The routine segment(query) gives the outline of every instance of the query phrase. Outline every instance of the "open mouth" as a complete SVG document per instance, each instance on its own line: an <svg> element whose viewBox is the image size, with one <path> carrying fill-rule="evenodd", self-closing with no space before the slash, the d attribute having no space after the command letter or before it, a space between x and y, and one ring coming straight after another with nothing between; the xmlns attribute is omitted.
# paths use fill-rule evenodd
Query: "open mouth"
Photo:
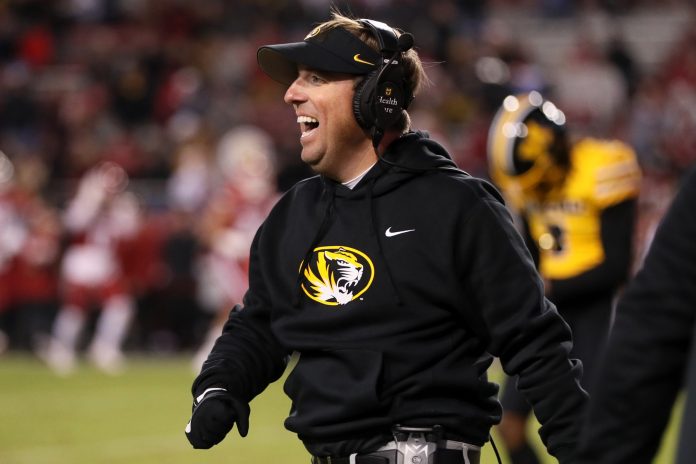
<svg viewBox="0 0 696 464"><path fill-rule="evenodd" d="M298 116L297 121L300 125L302 137L306 136L319 126L319 122L317 119L307 116Z"/></svg>

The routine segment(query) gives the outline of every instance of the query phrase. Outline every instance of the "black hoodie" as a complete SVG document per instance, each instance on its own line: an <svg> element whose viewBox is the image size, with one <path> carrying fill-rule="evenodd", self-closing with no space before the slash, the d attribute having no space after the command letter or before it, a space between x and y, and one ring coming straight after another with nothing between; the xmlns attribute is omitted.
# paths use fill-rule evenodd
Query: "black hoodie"
<svg viewBox="0 0 696 464"><path fill-rule="evenodd" d="M540 433L549 451L561 460L573 448L586 395L579 385L580 364L567 358L571 343L570 330L547 299L533 262L497 191L490 184L458 170L444 149L421 133L408 133L391 144L380 163L374 166L353 190L320 176L301 181L282 197L256 235L251 250L250 285L242 311L232 313L193 387L194 396L213 386L222 386L247 403L282 375L289 353L299 353L299 360L284 386L294 405L285 423L313 454L338 456L371 450L391 439L391 425L443 425L448 437L481 446L488 439L490 427L499 422L501 411L497 398L498 386L488 381L486 371L496 355L509 375L519 375L519 388L529 399L542 426Z"/></svg>

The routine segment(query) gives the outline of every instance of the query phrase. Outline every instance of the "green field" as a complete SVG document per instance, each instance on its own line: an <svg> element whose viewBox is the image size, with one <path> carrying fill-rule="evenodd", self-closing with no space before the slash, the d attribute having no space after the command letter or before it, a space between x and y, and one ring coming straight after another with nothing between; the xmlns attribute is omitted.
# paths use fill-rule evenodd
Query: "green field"
<svg viewBox="0 0 696 464"><path fill-rule="evenodd" d="M189 386L194 376L187 358L148 358L132 360L126 373L118 377L109 377L85 366L70 378L56 377L34 358L3 356L0 361L0 464L154 464L205 463L250 464L263 463L308 464L309 458L298 440L281 426L289 408L289 400L283 395L280 381L272 386L252 403L251 429L248 436L243 440L233 431L231 436L211 450L192 450L183 433L190 411ZM676 418L667 436L657 463L672 463ZM493 464L496 460L489 446L485 446L483 464ZM547 458L546 463L555 463L555 459Z"/></svg>

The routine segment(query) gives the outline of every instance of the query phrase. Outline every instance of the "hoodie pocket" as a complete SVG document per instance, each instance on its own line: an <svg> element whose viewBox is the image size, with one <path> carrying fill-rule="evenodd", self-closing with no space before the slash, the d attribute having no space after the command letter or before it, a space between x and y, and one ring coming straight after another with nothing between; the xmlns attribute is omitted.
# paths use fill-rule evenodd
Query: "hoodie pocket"
<svg viewBox="0 0 696 464"><path fill-rule="evenodd" d="M287 379L284 388L285 393L292 399L293 406L290 416L286 421L287 428L299 434L330 436L352 426L366 425L378 417L383 417L385 408L380 399L380 387L382 374L383 358L381 353L365 350L326 350L313 352L303 352L296 366Z"/></svg>

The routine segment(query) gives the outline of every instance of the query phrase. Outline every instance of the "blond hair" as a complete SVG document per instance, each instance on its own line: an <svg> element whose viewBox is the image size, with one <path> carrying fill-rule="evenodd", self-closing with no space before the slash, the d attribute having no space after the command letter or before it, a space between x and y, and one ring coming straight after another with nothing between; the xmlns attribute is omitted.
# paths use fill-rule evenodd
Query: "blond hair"
<svg viewBox="0 0 696 464"><path fill-rule="evenodd" d="M329 30L335 28L342 28L356 36L374 50L380 53L378 41L371 29L357 20L347 16L334 9L332 12L332 19L318 25L323 30ZM412 96L415 96L419 91L428 81L422 62L416 50L412 48L403 54L402 62L405 78L408 84ZM395 126L396 130L405 131L411 128L410 118L407 111L403 109L402 116ZM393 29L396 36L399 37L403 32L397 29Z"/></svg>

